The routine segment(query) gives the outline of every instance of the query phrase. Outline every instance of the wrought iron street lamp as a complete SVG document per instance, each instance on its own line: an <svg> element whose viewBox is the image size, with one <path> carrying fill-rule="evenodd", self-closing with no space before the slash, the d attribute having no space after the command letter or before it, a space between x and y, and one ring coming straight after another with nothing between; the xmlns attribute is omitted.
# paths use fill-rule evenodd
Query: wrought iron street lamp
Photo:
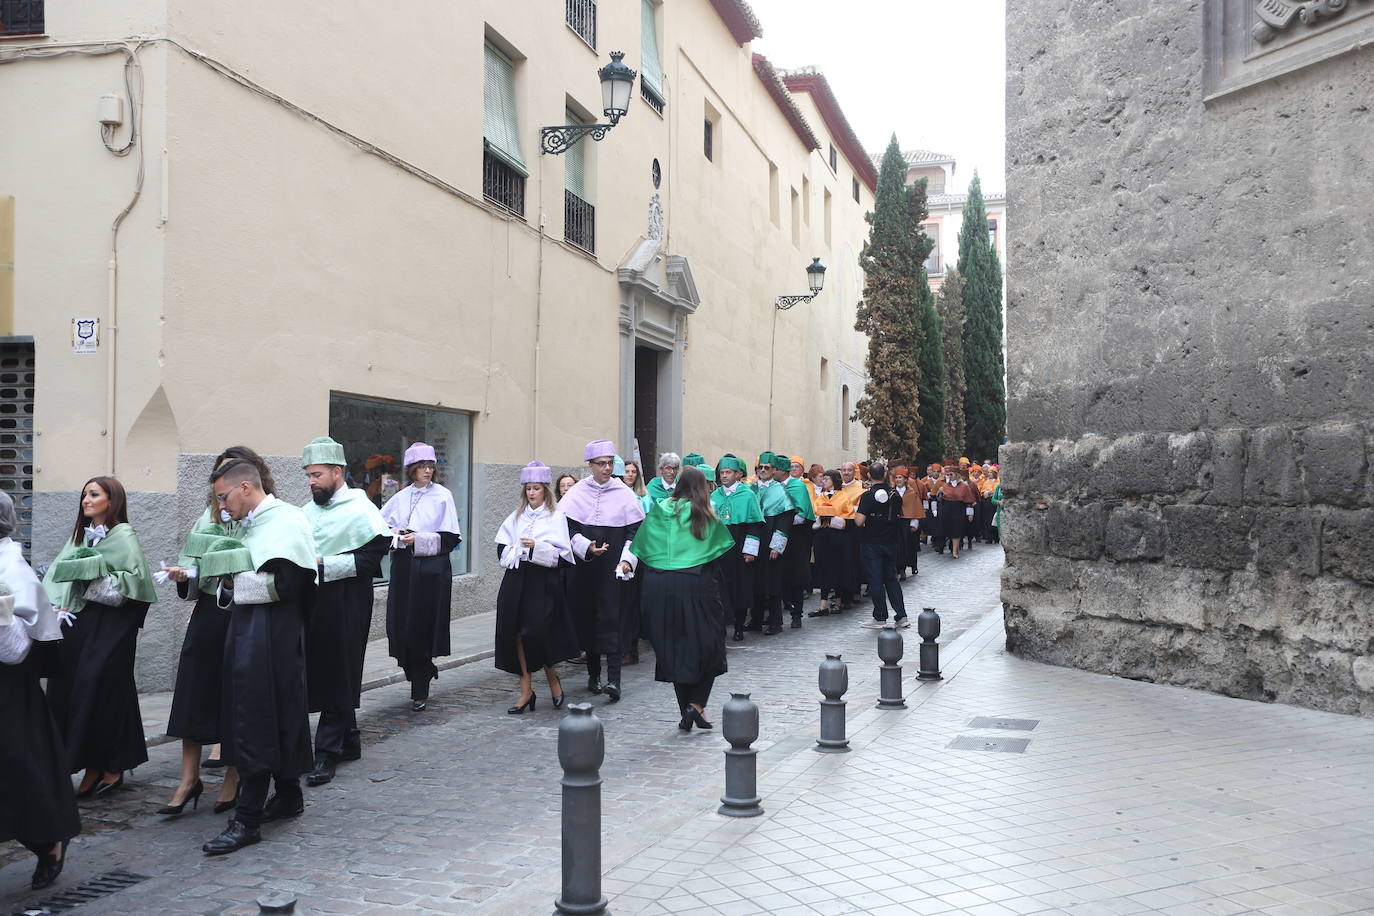
<svg viewBox="0 0 1374 916"><path fill-rule="evenodd" d="M778 310L787 310L798 304L808 302L814 299L823 289L826 268L817 256L806 269L809 287L811 291L810 295L790 296L781 296L777 298L775 305Z"/></svg>
<svg viewBox="0 0 1374 916"><path fill-rule="evenodd" d="M812 263L807 267L808 285L811 291L809 295L789 296L780 296L775 299L770 346L768 419L767 425L768 433L768 441L772 443L774 391L774 371L776 343L777 315L779 311L787 310L798 304L812 301L823 289L826 268L820 261L819 257L813 257Z"/></svg>
<svg viewBox="0 0 1374 916"><path fill-rule="evenodd" d="M595 141L600 141L611 128L627 113L636 75L636 71L623 64L624 53L617 51L610 54L612 61L597 72L601 83L604 113L610 119L608 124L548 126L541 129L541 154L562 154L586 135Z"/></svg>

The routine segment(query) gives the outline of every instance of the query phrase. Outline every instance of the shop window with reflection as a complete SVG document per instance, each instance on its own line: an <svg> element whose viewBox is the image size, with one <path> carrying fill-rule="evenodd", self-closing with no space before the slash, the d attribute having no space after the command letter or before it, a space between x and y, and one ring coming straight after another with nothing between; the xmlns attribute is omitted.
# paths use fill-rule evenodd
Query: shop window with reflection
<svg viewBox="0 0 1374 916"><path fill-rule="evenodd" d="M471 452L472 416L465 412L341 394L330 393L329 435L343 444L349 463L346 469L346 485L364 489L379 508L408 484L401 464L407 447L418 440L435 447L437 469L435 480L451 491L464 540L449 556L454 575L469 572L471 500ZM389 581L390 557L383 564L381 584Z"/></svg>

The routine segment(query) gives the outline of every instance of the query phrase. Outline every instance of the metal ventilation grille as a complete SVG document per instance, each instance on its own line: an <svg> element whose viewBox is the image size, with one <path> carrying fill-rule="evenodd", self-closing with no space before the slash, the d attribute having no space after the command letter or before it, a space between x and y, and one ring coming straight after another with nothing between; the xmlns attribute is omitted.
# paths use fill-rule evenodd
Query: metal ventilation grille
<svg viewBox="0 0 1374 916"><path fill-rule="evenodd" d="M15 911L14 916L29 916L29 914L55 914L74 909L84 904L120 891L148 879L149 877L121 870L115 870L88 881L80 885L43 900L35 907L23 910Z"/></svg>
<svg viewBox="0 0 1374 916"><path fill-rule="evenodd" d="M35 367L35 351L33 342L2 342L0 346L0 487L11 496L17 512L18 528L11 536L22 545L25 558L29 558L32 538L33 478L33 422Z"/></svg>

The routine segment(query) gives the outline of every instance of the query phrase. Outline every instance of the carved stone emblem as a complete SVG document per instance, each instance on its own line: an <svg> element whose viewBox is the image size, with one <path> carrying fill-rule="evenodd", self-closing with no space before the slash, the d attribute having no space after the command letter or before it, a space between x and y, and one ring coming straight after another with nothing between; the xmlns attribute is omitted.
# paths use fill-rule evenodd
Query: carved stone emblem
<svg viewBox="0 0 1374 916"><path fill-rule="evenodd" d="M655 193L651 198L649 206L647 235L649 239L659 241L663 240L664 222L663 210L659 194Z"/></svg>
<svg viewBox="0 0 1374 916"><path fill-rule="evenodd" d="M1297 21L1309 26L1315 26L1325 18L1333 18L1343 13L1349 8L1350 0L1255 0L1255 13L1257 18L1252 31L1253 38L1262 45L1273 40L1282 32L1290 28Z"/></svg>

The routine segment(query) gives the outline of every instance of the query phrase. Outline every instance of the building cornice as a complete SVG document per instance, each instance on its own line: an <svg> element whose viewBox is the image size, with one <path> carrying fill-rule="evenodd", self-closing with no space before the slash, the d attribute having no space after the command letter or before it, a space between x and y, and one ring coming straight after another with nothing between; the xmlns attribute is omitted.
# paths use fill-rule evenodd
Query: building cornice
<svg viewBox="0 0 1374 916"><path fill-rule="evenodd" d="M711 4L739 46L743 46L756 38L763 37L762 26L753 10L745 0L710 0Z"/></svg>
<svg viewBox="0 0 1374 916"><path fill-rule="evenodd" d="M808 151L820 149L821 144L774 67L763 55L754 52L753 59L754 70L796 134Z"/></svg>

